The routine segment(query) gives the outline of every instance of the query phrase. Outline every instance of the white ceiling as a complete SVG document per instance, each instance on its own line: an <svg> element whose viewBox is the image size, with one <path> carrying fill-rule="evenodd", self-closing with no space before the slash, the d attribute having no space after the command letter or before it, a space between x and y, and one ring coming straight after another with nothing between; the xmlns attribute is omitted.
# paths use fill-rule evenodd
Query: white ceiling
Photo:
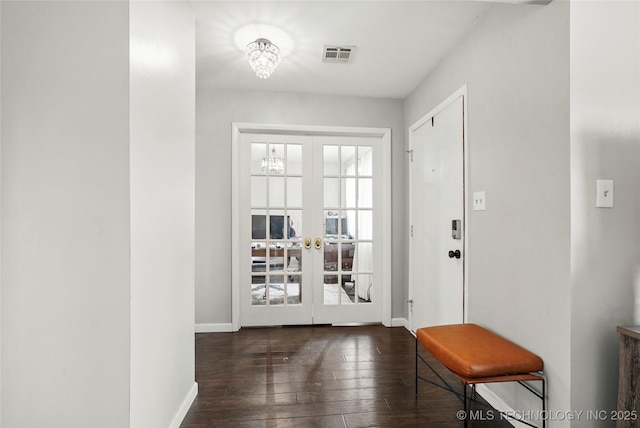
<svg viewBox="0 0 640 428"><path fill-rule="evenodd" d="M197 86L206 87L393 98L405 98L438 63L442 58L473 26L480 16L493 6L490 2L474 1L437 1L433 0L411 1L396 0L392 1L244 1L188 0L196 16ZM281 34L246 34L239 43L244 45L259 37L270 38L273 43L289 51L271 77L265 80L257 78L251 69L242 51L234 42L237 32L249 24L262 24L262 33L271 33L276 30ZM321 62L323 46L333 44L340 46L357 46L357 51L352 64L327 64Z"/></svg>

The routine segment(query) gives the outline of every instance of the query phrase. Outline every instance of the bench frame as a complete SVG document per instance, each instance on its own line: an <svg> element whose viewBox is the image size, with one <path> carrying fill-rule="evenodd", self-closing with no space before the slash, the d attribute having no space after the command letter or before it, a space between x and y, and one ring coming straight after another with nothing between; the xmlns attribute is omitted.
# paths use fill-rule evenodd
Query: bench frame
<svg viewBox="0 0 640 428"><path fill-rule="evenodd" d="M453 388L434 368L423 356L419 354L419 342L416 336L415 361L415 394L417 400L418 394L419 380L421 380L450 392L459 398L463 403L465 415L464 422L464 427L467 428L470 418L470 409L472 401L487 407L487 405L475 399L476 385L480 384L502 382L517 382L542 401L542 428L546 428L546 402L545 398L546 386L546 380L542 372L528 373L516 375L508 375L479 378L470 378L459 374L451 370L439 361L451 373L463 382L464 389L462 394ZM442 383L437 383L419 375L419 361L421 361L439 378ZM539 427L529 422L516 417L508 412L498 411L499 414L527 425L535 428ZM541 392L537 391L525 382L531 381L541 381ZM471 386L472 391L469 397L467 393L468 386Z"/></svg>

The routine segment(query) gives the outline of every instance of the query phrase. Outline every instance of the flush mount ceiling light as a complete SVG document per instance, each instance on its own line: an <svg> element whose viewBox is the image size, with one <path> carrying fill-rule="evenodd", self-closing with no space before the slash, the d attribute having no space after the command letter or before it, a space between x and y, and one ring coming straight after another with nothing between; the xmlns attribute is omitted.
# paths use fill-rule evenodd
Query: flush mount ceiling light
<svg viewBox="0 0 640 428"><path fill-rule="evenodd" d="M281 59L280 54L280 49L268 40L263 38L260 38L248 44L246 48L246 55L252 68L258 77L264 79L268 78L279 64Z"/></svg>

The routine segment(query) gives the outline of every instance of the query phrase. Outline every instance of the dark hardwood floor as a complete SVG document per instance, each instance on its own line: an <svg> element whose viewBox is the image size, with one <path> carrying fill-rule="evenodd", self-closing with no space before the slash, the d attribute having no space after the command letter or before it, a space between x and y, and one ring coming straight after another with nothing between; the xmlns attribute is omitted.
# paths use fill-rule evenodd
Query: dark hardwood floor
<svg viewBox="0 0 640 428"><path fill-rule="evenodd" d="M196 380L199 386L199 393L180 428L223 427L418 427L463 428L463 422L456 417L463 404L453 394L421 381L419 398L415 398L415 339L406 329L375 326L341 327L310 326L294 327L243 329L235 333L209 333L196 335ZM472 421L470 427L509 428L510 424L492 411L478 406L476 421ZM463 386L443 368L441 372L450 383ZM435 376L421 366L421 375L435 380ZM425 352L420 353L427 358L432 358Z"/></svg>

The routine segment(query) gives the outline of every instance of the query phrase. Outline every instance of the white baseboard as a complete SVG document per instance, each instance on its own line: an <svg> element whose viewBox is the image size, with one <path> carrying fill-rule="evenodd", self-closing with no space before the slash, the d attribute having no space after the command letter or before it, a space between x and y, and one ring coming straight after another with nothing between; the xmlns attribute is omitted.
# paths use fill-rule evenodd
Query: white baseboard
<svg viewBox="0 0 640 428"><path fill-rule="evenodd" d="M187 413L196 397L198 393L198 385L195 381L192 387L187 394L172 421L169 428L179 428Z"/></svg>
<svg viewBox="0 0 640 428"><path fill-rule="evenodd" d="M410 330L409 321L405 318L392 318L391 322L391 326L394 327L404 327L408 330Z"/></svg>
<svg viewBox="0 0 640 428"><path fill-rule="evenodd" d="M233 332L232 323L201 323L199 324L195 324L195 333L204 333L225 332Z"/></svg>
<svg viewBox="0 0 640 428"><path fill-rule="evenodd" d="M513 414L514 410L508 405L485 384L477 384L476 387L476 392L490 405L495 409L499 411ZM513 426L519 428L528 428L528 425L522 423L514 419L508 418L503 419L507 421Z"/></svg>

